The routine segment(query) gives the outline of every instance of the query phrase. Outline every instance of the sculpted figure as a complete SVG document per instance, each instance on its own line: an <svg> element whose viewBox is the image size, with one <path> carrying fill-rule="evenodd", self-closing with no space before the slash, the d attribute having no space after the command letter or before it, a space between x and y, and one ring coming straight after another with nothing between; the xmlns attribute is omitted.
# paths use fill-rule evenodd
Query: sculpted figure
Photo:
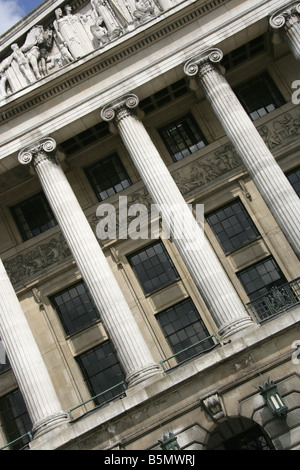
<svg viewBox="0 0 300 470"><path fill-rule="evenodd" d="M133 14L135 10L135 0L109 0L110 5L112 10L117 18L124 29L129 29L127 30L133 29L133 24L135 20L134 14Z"/></svg>
<svg viewBox="0 0 300 470"><path fill-rule="evenodd" d="M26 57L19 47L17 43L11 45L11 48L13 52L10 57L17 62L19 68L28 81L29 83L33 83L34 81L29 63L28 59Z"/></svg>
<svg viewBox="0 0 300 470"><path fill-rule="evenodd" d="M107 29L104 24L104 21L102 17L98 17L96 21L96 24L91 26L91 31L94 37L93 44L95 48L102 47L108 42L108 33Z"/></svg>
<svg viewBox="0 0 300 470"><path fill-rule="evenodd" d="M116 16L113 11L110 4L109 4L108 0L91 0L91 4L93 9L93 13L95 18L100 17L102 18L108 33L108 39L111 40L119 36L122 32L121 26L117 20Z"/></svg>
<svg viewBox="0 0 300 470"><path fill-rule="evenodd" d="M145 22L149 21L155 17L154 6L153 0L135 0L135 5L136 9L133 14L136 19L141 23L145 23Z"/></svg>
<svg viewBox="0 0 300 470"><path fill-rule="evenodd" d="M6 71L10 66L11 61L10 58L6 58L0 65L0 100L1 100L7 97L9 93L8 90L9 82Z"/></svg>
<svg viewBox="0 0 300 470"><path fill-rule="evenodd" d="M53 24L53 26L60 43L63 44L67 44L68 48L74 59L80 58L93 50L92 46L91 41L83 25L78 16L72 14L72 8L68 5L64 8L67 14L64 16L61 8L56 9L55 12L56 18Z"/></svg>

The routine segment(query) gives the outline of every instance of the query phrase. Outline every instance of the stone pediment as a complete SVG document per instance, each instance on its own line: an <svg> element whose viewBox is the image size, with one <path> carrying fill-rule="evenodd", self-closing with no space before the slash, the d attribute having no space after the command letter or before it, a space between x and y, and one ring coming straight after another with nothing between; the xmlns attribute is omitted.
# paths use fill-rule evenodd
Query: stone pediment
<svg viewBox="0 0 300 470"><path fill-rule="evenodd" d="M166 11L183 2L179 0L89 0L91 1L60 2L54 2L52 13L45 9L45 19L35 13L36 20L40 22L31 26L32 20L30 15L17 25L15 29L19 34L15 34L13 29L3 36L2 49L0 60L0 106L4 104L8 98L17 92L58 71L67 65L72 64L96 50L103 49L117 39L154 20ZM24 27L19 29L21 23ZM46 6L50 2L44 2Z"/></svg>

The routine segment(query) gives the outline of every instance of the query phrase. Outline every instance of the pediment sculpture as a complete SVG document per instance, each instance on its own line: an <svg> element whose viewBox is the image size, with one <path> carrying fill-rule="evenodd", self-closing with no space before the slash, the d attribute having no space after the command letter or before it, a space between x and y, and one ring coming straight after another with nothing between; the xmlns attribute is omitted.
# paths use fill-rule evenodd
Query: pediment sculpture
<svg viewBox="0 0 300 470"><path fill-rule="evenodd" d="M71 63L95 50L103 47L115 39L159 16L163 12L171 8L183 0L91 0L88 6L78 13L74 13L70 5L55 9L53 22L51 27L45 29L42 25L36 25L28 32L25 41L22 45L12 44L10 54L0 62L0 103L11 95L64 66Z"/></svg>

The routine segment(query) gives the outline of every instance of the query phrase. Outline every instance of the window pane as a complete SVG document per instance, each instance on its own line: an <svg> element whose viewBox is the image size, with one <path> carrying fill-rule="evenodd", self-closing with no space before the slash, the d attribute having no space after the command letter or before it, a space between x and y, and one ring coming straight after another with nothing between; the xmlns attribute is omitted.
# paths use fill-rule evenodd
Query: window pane
<svg viewBox="0 0 300 470"><path fill-rule="evenodd" d="M266 72L237 87L234 91L241 103L253 121L272 111L277 108L281 107L285 102L280 92L277 88L270 76Z"/></svg>
<svg viewBox="0 0 300 470"><path fill-rule="evenodd" d="M192 115L188 115L175 121L160 129L159 130L160 135L173 159L177 161L197 151L206 145L206 141Z"/></svg>
<svg viewBox="0 0 300 470"><path fill-rule="evenodd" d="M287 177L290 183L299 197L300 197L300 168L296 170L287 174Z"/></svg>
<svg viewBox="0 0 300 470"><path fill-rule="evenodd" d="M194 304L191 299L187 299L156 315L156 317L173 352L176 353L191 346L196 343L209 337L209 333L202 320ZM180 362L206 350L214 345L212 339L207 339L201 343L179 354L176 359Z"/></svg>
<svg viewBox="0 0 300 470"><path fill-rule="evenodd" d="M215 211L207 216L207 220L214 233L226 254L243 246L259 237L259 233L249 215L243 205L240 201L234 201L234 202Z"/></svg>
<svg viewBox="0 0 300 470"><path fill-rule="evenodd" d="M77 361L80 367L92 397L95 396L105 391L121 382L125 382L125 374L119 362L115 351L110 341L106 341L106 342L78 356ZM124 386L119 386L95 399L95 403L99 405L115 397L124 391Z"/></svg>
<svg viewBox="0 0 300 470"><path fill-rule="evenodd" d="M32 430L32 423L26 408L26 406L22 396L19 390L16 390L0 398L0 414L2 426L7 439L7 443L11 442L23 435ZM29 442L29 437L25 437L10 447L14 450L20 449Z"/></svg>
<svg viewBox="0 0 300 470"><path fill-rule="evenodd" d="M73 334L92 324L100 319L99 313L84 283L81 282L57 294L50 299L56 309L63 326L67 335Z"/></svg>
<svg viewBox="0 0 300 470"><path fill-rule="evenodd" d="M158 242L128 257L130 264L142 287L145 293L148 294L180 278L179 275L175 267L164 246L161 242Z"/></svg>
<svg viewBox="0 0 300 470"><path fill-rule="evenodd" d="M55 226L57 223L50 207L43 193L40 193L27 199L16 205L11 208L14 218L24 241L29 239Z"/></svg>
<svg viewBox="0 0 300 470"><path fill-rule="evenodd" d="M243 286L250 300L251 301L263 295L266 295L273 288L271 287L279 286L287 282L283 274L274 259L270 257L245 269L245 270L239 272L237 275Z"/></svg>
<svg viewBox="0 0 300 470"><path fill-rule="evenodd" d="M85 169L86 174L99 201L101 201L127 188L132 184L128 176L124 167L117 154L113 154L108 157L101 160Z"/></svg>

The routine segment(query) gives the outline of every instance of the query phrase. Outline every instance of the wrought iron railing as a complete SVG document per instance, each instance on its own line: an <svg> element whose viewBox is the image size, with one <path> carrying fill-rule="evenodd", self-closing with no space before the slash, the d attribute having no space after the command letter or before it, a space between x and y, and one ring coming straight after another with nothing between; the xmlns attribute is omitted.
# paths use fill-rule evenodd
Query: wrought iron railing
<svg viewBox="0 0 300 470"><path fill-rule="evenodd" d="M27 433L23 435L12 441L4 446L0 448L0 450L3 450L7 448L12 446L22 440L27 439L29 443L31 440L32 442L33 437L31 432L27 432ZM24 445L26 445L25 443Z"/></svg>
<svg viewBox="0 0 300 470"><path fill-rule="evenodd" d="M120 395L124 395L125 392L127 388L125 381L118 383L110 388L100 393L72 408L68 410L67 414L68 413L70 420L73 420L72 412L80 407L85 405L89 403L90 402L94 401L99 398L104 396L105 394L114 390L118 388L118 387L123 388L123 392L120 393ZM109 401L111 401L117 398L117 396L113 396ZM106 403L102 403L102 405L104 404Z"/></svg>
<svg viewBox="0 0 300 470"><path fill-rule="evenodd" d="M262 296L247 304L248 311L253 315L256 320L260 323L274 316L299 303L300 301L300 277L290 282L279 286L276 286L272 288L267 295Z"/></svg>
<svg viewBox="0 0 300 470"><path fill-rule="evenodd" d="M196 356L203 353L207 352L211 349L220 344L219 340L216 334L215 333L203 339L175 353L171 356L161 361L160 362L164 372L168 371L167 370L167 366L166 368L165 363L174 358L177 358L184 353L188 352L186 351L191 351L201 344L202 344L209 341L210 343L209 347L205 348L203 348L200 352L193 354ZM194 356L192 355L188 356L184 359L190 359ZM214 343L212 340L213 338L215 341ZM183 362L185 361L181 361L179 362Z"/></svg>

